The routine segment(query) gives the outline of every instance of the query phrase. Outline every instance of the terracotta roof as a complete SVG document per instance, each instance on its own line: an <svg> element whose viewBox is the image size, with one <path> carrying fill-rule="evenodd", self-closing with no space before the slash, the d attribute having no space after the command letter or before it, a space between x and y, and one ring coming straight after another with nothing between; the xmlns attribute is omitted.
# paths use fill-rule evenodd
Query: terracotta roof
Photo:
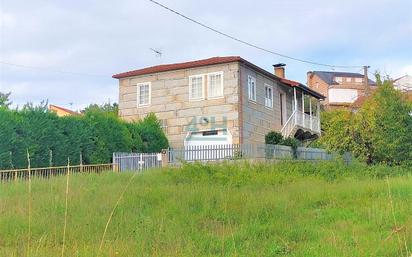
<svg viewBox="0 0 412 257"><path fill-rule="evenodd" d="M244 59L239 56L227 56L225 57L214 57L206 59L199 60L180 63L168 64L154 66L136 70L121 73L113 75L112 77L118 79L134 76L144 75L161 72L172 71L182 69L194 68L199 67L210 65L220 64L234 62L241 62L273 79L275 79L289 86L293 87L297 87L301 89L311 95L318 98L323 99L326 97L298 82L278 77L272 73Z"/></svg>
<svg viewBox="0 0 412 257"><path fill-rule="evenodd" d="M145 68L126 72L113 75L112 77L118 79L126 77L142 75L161 72L177 70L182 69L192 68L210 65L226 63L239 61L244 60L239 56L229 56L225 57L214 57L206 59L201 60L170 64L160 65Z"/></svg>
<svg viewBox="0 0 412 257"><path fill-rule="evenodd" d="M50 104L49 107L50 110L57 109L58 109L69 114L74 115L78 115L80 114L76 112L62 107Z"/></svg>
<svg viewBox="0 0 412 257"><path fill-rule="evenodd" d="M297 87L301 89L307 93L320 99L325 99L325 96L324 96L316 91L304 85L299 82L283 78L280 78L280 81L283 83L288 85L292 87Z"/></svg>

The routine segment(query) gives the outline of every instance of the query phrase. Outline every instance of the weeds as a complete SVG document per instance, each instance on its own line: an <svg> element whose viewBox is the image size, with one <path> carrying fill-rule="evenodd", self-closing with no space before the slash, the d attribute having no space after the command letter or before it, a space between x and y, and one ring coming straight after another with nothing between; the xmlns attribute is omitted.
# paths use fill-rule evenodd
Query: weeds
<svg viewBox="0 0 412 257"><path fill-rule="evenodd" d="M101 248L100 256L288 256L399 256L401 242L403 254L410 254L412 243L412 217L412 178L408 175L410 171L403 168L377 167L378 171L358 163L345 166L338 162L299 162L253 163L239 161L208 165L199 163L186 164L182 167L151 171L139 176L134 173L70 174L70 208L64 208L67 197L67 177L56 177L49 179L32 178L32 224L31 237L35 247L35 256L60 256L63 242L65 256L94 256ZM21 256L22 239L27 235L27 182L3 184L0 188L0 256ZM68 221L67 236L62 240L63 228L61 220L65 215ZM385 180L375 174L392 174Z"/></svg>

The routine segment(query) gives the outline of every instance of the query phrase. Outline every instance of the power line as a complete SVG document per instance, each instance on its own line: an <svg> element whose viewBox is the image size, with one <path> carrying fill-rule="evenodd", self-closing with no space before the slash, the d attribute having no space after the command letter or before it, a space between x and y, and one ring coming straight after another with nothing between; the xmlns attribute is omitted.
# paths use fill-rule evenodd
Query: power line
<svg viewBox="0 0 412 257"><path fill-rule="evenodd" d="M327 67L334 68L359 68L363 66L354 66L340 65L336 65L321 63L313 61L301 59L277 52L264 48L231 35L216 29L203 23L196 20L187 16L160 3L154 0L148 0L151 2L177 15L196 24L230 39L257 49L265 52L285 58L300 62L314 65Z"/></svg>
<svg viewBox="0 0 412 257"><path fill-rule="evenodd" d="M22 68L38 70L42 70L59 73L74 75L88 76L99 77L108 77L107 75L99 74L86 73L78 72L73 72L69 71L52 69L44 67L32 66L25 65L13 63L2 61L0 61L0 64L17 67Z"/></svg>

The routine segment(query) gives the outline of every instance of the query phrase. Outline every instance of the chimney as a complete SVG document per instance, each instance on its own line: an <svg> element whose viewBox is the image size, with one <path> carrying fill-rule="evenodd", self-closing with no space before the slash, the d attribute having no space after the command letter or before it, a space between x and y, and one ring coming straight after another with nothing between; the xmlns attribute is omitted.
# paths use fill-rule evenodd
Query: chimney
<svg viewBox="0 0 412 257"><path fill-rule="evenodd" d="M274 65L273 64L274 70L275 75L281 78L285 78L285 70L284 66L285 66L287 65L283 63L279 63Z"/></svg>

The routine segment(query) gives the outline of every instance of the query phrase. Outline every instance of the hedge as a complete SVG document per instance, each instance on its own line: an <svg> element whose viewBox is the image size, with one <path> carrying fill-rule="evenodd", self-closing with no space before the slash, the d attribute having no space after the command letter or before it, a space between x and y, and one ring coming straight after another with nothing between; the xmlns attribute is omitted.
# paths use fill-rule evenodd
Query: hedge
<svg viewBox="0 0 412 257"><path fill-rule="evenodd" d="M96 110L91 110L80 116L74 116L58 117L53 113L42 107L30 107L19 111L0 108L0 169L21 168L27 167L27 151L30 153L31 167L41 167L67 165L68 157L73 165L79 164L81 157L84 164L111 163L112 152L157 152L168 147L168 141L161 128L159 122L153 113L144 119L136 122L128 123L121 120L115 115Z"/></svg>

